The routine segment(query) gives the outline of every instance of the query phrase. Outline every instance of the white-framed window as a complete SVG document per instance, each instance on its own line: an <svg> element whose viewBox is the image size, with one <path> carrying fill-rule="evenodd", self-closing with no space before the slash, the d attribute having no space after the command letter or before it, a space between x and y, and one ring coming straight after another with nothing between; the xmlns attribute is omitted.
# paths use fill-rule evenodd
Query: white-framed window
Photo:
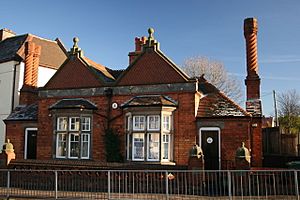
<svg viewBox="0 0 300 200"><path fill-rule="evenodd" d="M57 124L56 125L56 147L55 151L56 155L56 158L73 159L90 159L90 146L91 140L90 142L91 134L91 117L87 116L83 116L79 117L75 116L59 116L56 120Z"/></svg>
<svg viewBox="0 0 300 200"><path fill-rule="evenodd" d="M90 124L91 119L90 121L91 118L89 117L82 117L81 120L81 130L84 131L90 131L90 127L91 123Z"/></svg>
<svg viewBox="0 0 300 200"><path fill-rule="evenodd" d="M67 134L65 133L59 133L57 134L56 143L56 157L59 158L65 158L66 156L67 148L66 150L67 146Z"/></svg>
<svg viewBox="0 0 300 200"><path fill-rule="evenodd" d="M132 159L135 160L144 160L144 143L145 145L144 138L144 134L142 133L134 133L133 136L133 143L132 141L133 146L132 151L133 149L132 155Z"/></svg>
<svg viewBox="0 0 300 200"><path fill-rule="evenodd" d="M57 120L57 131L65 131L67 130L68 118L66 117L58 117Z"/></svg>
<svg viewBox="0 0 300 200"><path fill-rule="evenodd" d="M159 161L160 145L160 134L158 133L149 133L148 136L147 156L147 160L150 161Z"/></svg>
<svg viewBox="0 0 300 200"><path fill-rule="evenodd" d="M134 131L138 131L145 130L145 116L133 116L133 129Z"/></svg>
<svg viewBox="0 0 300 200"><path fill-rule="evenodd" d="M69 120L69 130L72 131L79 131L79 126L80 118L78 117L70 117Z"/></svg>
<svg viewBox="0 0 300 200"><path fill-rule="evenodd" d="M78 133L70 133L69 136L69 158L79 158L80 153L80 149L79 142L80 137Z"/></svg>
<svg viewBox="0 0 300 200"><path fill-rule="evenodd" d="M165 161L169 161L170 159L170 134L163 134L162 137L162 160Z"/></svg>
<svg viewBox="0 0 300 200"><path fill-rule="evenodd" d="M81 134L81 158L89 158L89 152L90 146L89 148L90 142L90 134Z"/></svg>
<svg viewBox="0 0 300 200"><path fill-rule="evenodd" d="M164 113L163 118L162 125L163 123L162 127L163 125L163 131L170 131L171 129L171 116L169 115L165 115Z"/></svg>
<svg viewBox="0 0 300 200"><path fill-rule="evenodd" d="M151 131L153 130L155 131L160 130L160 116L158 115L149 115L147 118L147 130Z"/></svg>

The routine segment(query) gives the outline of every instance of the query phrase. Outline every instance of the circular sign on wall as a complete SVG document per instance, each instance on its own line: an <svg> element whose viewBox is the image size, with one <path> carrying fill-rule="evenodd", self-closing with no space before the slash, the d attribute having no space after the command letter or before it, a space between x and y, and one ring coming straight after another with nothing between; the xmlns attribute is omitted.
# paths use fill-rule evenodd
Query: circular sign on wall
<svg viewBox="0 0 300 200"><path fill-rule="evenodd" d="M207 143L210 144L213 142L213 138L209 137L207 139Z"/></svg>

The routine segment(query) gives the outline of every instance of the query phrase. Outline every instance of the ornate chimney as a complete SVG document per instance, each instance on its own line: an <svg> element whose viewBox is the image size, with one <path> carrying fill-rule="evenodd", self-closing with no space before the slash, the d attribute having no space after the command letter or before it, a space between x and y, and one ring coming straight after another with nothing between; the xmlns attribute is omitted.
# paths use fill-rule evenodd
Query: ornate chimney
<svg viewBox="0 0 300 200"><path fill-rule="evenodd" d="M33 103L36 102L37 98L37 90L38 73L39 61L41 53L41 46L37 45L31 41L29 41L25 43L25 59L24 80L23 85L20 92L20 104L24 104L28 105Z"/></svg>
<svg viewBox="0 0 300 200"><path fill-rule="evenodd" d="M257 28L258 30L257 20L254 18L248 18L244 20L244 34L246 42L247 62L247 76L245 80L246 88L246 95L247 99L246 104L246 110L254 116L261 116L262 113L260 95L260 78L258 74L257 50Z"/></svg>
<svg viewBox="0 0 300 200"><path fill-rule="evenodd" d="M133 52L131 52L128 54L129 58L129 63L130 65L141 52L142 51L142 47L146 42L147 38L145 37L140 37L142 38L136 37L135 40L135 51Z"/></svg>

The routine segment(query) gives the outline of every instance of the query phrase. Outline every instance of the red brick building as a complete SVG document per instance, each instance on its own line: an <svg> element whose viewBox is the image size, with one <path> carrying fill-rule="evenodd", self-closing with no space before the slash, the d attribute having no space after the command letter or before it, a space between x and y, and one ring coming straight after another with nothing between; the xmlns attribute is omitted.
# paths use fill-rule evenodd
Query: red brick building
<svg viewBox="0 0 300 200"><path fill-rule="evenodd" d="M6 135L14 145L17 159L58 160L62 161L73 160L89 160L105 162L108 156L105 150L105 130L113 130L118 136L120 140L120 150L125 162L134 164L138 163L158 165L169 165L188 166L189 153L194 144L198 144L203 150L206 169L225 169L230 165L234 166L236 149L244 142L251 151L252 166L260 166L262 161L261 145L261 108L259 93L260 81L257 71L257 62L252 57L251 52L256 53L256 42L254 52L248 44L256 38L256 21L248 18L245 22L245 35L247 47L248 73L246 80L247 90L247 99L246 110L240 107L202 77L196 78L190 78L160 50L159 43L153 38L153 29L149 29L149 36L135 39L136 48L134 52L129 53L130 63L126 70L115 71L96 63L85 57L77 44L79 39L74 38L74 47L69 51L69 56L56 73L44 87L39 89L38 99L30 98L30 94L20 94L33 101L26 101L27 105L20 105L5 121L7 128Z"/></svg>

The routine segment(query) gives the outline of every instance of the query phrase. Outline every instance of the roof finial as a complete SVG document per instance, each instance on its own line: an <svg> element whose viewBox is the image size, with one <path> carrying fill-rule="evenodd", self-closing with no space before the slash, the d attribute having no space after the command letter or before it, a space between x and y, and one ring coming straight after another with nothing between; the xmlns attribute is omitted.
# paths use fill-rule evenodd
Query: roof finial
<svg viewBox="0 0 300 200"><path fill-rule="evenodd" d="M152 43L152 42L154 39L153 35L154 31L154 29L153 28L149 28L148 31L149 34L148 39L148 46L150 47Z"/></svg>
<svg viewBox="0 0 300 200"><path fill-rule="evenodd" d="M78 37L74 37L73 40L74 43L72 48L71 49L70 53L73 55L77 54L77 53L81 54L82 52L78 45L79 39Z"/></svg>

